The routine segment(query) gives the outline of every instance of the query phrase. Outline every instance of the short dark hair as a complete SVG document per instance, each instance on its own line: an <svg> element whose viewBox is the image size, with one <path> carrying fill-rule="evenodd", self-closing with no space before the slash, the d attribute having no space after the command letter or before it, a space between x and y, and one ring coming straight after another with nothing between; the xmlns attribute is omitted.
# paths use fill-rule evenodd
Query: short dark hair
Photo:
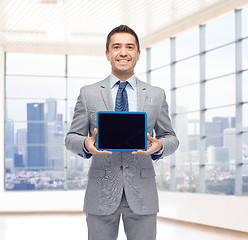
<svg viewBox="0 0 248 240"><path fill-rule="evenodd" d="M116 33L128 33L134 36L135 38L138 50L138 51L140 50L140 46L138 37L136 33L135 33L133 29L132 29L126 25L121 25L115 28L108 34L106 44L106 50L109 51L109 47L111 36Z"/></svg>

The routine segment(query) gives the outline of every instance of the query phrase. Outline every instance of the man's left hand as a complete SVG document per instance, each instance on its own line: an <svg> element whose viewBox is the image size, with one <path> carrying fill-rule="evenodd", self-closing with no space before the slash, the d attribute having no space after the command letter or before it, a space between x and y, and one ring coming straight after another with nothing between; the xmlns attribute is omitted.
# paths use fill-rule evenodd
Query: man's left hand
<svg viewBox="0 0 248 240"><path fill-rule="evenodd" d="M155 153L161 151L163 146L161 142L157 139L150 136L148 132L147 137L147 138L150 142L150 144L148 146L146 151L140 150L132 152L132 154L137 154L150 155Z"/></svg>

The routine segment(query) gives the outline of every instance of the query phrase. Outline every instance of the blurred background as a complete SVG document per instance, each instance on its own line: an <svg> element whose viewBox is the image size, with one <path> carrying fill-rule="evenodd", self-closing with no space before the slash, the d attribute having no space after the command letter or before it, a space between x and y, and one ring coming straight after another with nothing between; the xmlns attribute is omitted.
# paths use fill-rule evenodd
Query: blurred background
<svg viewBox="0 0 248 240"><path fill-rule="evenodd" d="M73 116L74 108L80 87L94 83L107 77L110 73L110 65L105 56L106 35L115 27L122 24L132 27L139 37L141 45L141 56L135 70L135 75L141 80L165 89L172 123L180 141L180 147L174 155L154 163L160 200L160 208L159 217L244 232L248 231L248 177L248 0L138 0L134 1L110 0L0 0L0 158L0 214L17 213L65 212L78 213L82 211L84 193L87 182L87 173L91 162L66 150L64 140Z"/></svg>

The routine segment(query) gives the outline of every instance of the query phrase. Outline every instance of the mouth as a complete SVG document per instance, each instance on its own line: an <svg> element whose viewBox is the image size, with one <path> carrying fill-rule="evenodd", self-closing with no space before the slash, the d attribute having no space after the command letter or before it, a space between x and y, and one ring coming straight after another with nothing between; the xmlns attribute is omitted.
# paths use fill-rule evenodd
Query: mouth
<svg viewBox="0 0 248 240"><path fill-rule="evenodd" d="M119 63L128 63L130 61L127 59L121 59L117 60Z"/></svg>

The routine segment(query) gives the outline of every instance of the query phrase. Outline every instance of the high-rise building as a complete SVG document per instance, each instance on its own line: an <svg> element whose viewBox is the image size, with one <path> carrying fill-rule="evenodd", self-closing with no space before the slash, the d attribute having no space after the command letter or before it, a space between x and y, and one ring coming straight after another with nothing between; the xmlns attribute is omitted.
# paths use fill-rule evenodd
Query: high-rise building
<svg viewBox="0 0 248 240"><path fill-rule="evenodd" d="M207 152L208 158L207 156L208 162L208 164L212 164L219 168L222 172L228 172L229 170L229 165L230 161L229 154L229 149L225 147L219 147L209 146Z"/></svg>
<svg viewBox="0 0 248 240"><path fill-rule="evenodd" d="M6 128L5 126L6 131L5 135L6 137L5 141L6 145L5 152L5 157L13 160L14 156L14 121L10 119L7 119L6 124L5 122Z"/></svg>
<svg viewBox="0 0 248 240"><path fill-rule="evenodd" d="M233 117L219 117L215 116L217 117L213 117L212 122L206 122L205 127L206 135L212 135L215 137L210 137L206 139L206 148L207 150L208 146L222 147L223 145L223 134L225 129L230 128L235 128L235 118Z"/></svg>
<svg viewBox="0 0 248 240"><path fill-rule="evenodd" d="M188 126L188 115L186 114L181 114L176 117L177 128L176 133L177 131L177 135L180 140L180 146L179 148L181 152L187 152L189 149L189 139L188 135L189 131ZM177 108L180 112L184 112L187 111L187 107L183 106L178 106L178 108Z"/></svg>
<svg viewBox="0 0 248 240"><path fill-rule="evenodd" d="M23 155L21 154L15 154L14 157L14 167L24 167L23 159Z"/></svg>
<svg viewBox="0 0 248 240"><path fill-rule="evenodd" d="M221 135L222 133L222 126L221 122L207 122L206 121L205 126L206 135L210 136L213 135ZM210 137L206 139L206 149L210 146L220 147L223 146L223 137L221 136L216 136L214 137Z"/></svg>
<svg viewBox="0 0 248 240"><path fill-rule="evenodd" d="M28 149L27 166L30 167L46 167L47 165L46 143L47 143L46 137L46 133L45 112L44 103L28 103L27 106L27 144L28 144L27 151Z"/></svg>
<svg viewBox="0 0 248 240"><path fill-rule="evenodd" d="M225 134L223 138L224 138L223 141L223 146L228 148L229 149L229 153L230 159L233 163L235 163L236 151L236 146L235 142L236 138L235 133L235 128L228 128L224 129L224 134Z"/></svg>
<svg viewBox="0 0 248 240"><path fill-rule="evenodd" d="M27 163L27 145L26 147L27 141L27 129L25 128L21 128L16 130L16 134L15 143L16 143L17 149L15 153L17 154L21 154L23 157L23 163L26 167Z"/></svg>
<svg viewBox="0 0 248 240"><path fill-rule="evenodd" d="M56 99L52 98L48 98L47 100L46 98L46 105L47 109L46 114L46 120L49 121L56 121L57 117L57 103Z"/></svg>
<svg viewBox="0 0 248 240"><path fill-rule="evenodd" d="M48 166L53 167L64 167L64 149L62 145L64 141L63 117L63 114L58 114L57 111L57 103L56 99L50 98L46 100L46 106L47 110L46 114L47 128L47 141L48 147L47 145L48 155ZM55 146L55 144L61 144L61 146Z"/></svg>

